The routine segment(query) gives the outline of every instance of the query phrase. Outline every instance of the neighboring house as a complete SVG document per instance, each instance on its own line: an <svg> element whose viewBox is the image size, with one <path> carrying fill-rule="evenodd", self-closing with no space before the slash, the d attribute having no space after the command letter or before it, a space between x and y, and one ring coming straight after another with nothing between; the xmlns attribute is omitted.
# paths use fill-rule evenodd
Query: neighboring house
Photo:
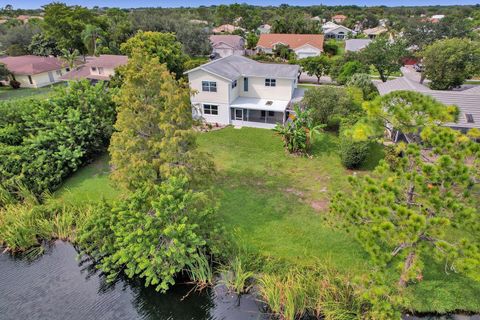
<svg viewBox="0 0 480 320"><path fill-rule="evenodd" d="M14 56L16 57L9 56L0 58L0 63L5 64L8 70L12 73L11 78L19 82L21 87L32 88L37 88L52 84L61 81L61 76L65 73L69 71L69 67L65 67L65 63L59 59L54 57L45 57L30 55L23 56Z"/></svg>
<svg viewBox="0 0 480 320"><path fill-rule="evenodd" d="M215 60L188 71L189 84L194 93L191 97L193 116L197 118L202 118L208 123L224 125L246 126L262 128L274 128L277 123L283 124L288 116L292 101L296 96L297 80L299 72L299 65L261 63L242 56L232 56Z"/></svg>
<svg viewBox="0 0 480 320"><path fill-rule="evenodd" d="M325 38L334 39L338 39L340 40L348 38L351 35L355 35L358 33L344 26L338 25L332 22L326 22L322 27L322 28Z"/></svg>
<svg viewBox="0 0 480 320"><path fill-rule="evenodd" d="M373 40L369 39L349 39L345 41L345 51L356 52L357 52L361 50L367 46Z"/></svg>
<svg viewBox="0 0 480 320"><path fill-rule="evenodd" d="M262 24L264 25L260 25L257 29L258 33L263 34L269 34L271 31L271 26L268 24Z"/></svg>
<svg viewBox="0 0 480 320"><path fill-rule="evenodd" d="M336 23L340 23L340 24L344 22L347 18L347 16L340 14L338 15L336 15L332 17L332 21Z"/></svg>
<svg viewBox="0 0 480 320"><path fill-rule="evenodd" d="M385 95L391 92L403 90L414 91L433 97L438 101L446 105L455 105L459 108L460 114L456 123L448 123L444 125L463 132L465 132L472 128L480 128L480 87L474 87L466 90L460 91L433 90L424 85L414 81L404 76L396 79L385 82L374 82L381 95ZM409 140L408 137L395 130L391 130L391 139L395 142L402 139Z"/></svg>
<svg viewBox="0 0 480 320"><path fill-rule="evenodd" d="M229 33L233 33L236 30L243 30L242 28L229 24L225 24L223 25L222 25L212 29L212 32L215 34Z"/></svg>
<svg viewBox="0 0 480 320"><path fill-rule="evenodd" d="M232 55L245 55L245 40L241 37L237 35L212 35L209 37L212 47L212 53L217 57L221 57L221 58Z"/></svg>
<svg viewBox="0 0 480 320"><path fill-rule="evenodd" d="M323 51L323 44L324 40L323 35L317 34L261 34L256 48L258 52L272 53L275 47L280 44L289 46L295 53L299 59L308 57L321 55Z"/></svg>
<svg viewBox="0 0 480 320"><path fill-rule="evenodd" d="M104 81L108 81L115 73L115 68L123 65L127 64L128 60L128 56L118 55L101 55L97 57L88 57L86 63L69 72L60 78L63 80L76 80L87 79L93 82Z"/></svg>
<svg viewBox="0 0 480 320"><path fill-rule="evenodd" d="M389 30L385 27L379 26L378 27L367 29L366 29L362 32L369 37L367 38L373 39L382 34L387 32Z"/></svg>
<svg viewBox="0 0 480 320"><path fill-rule="evenodd" d="M23 23L28 23L29 20L36 19L43 20L44 18L40 16L34 16L24 15L20 15L16 17L17 20L22 22Z"/></svg>

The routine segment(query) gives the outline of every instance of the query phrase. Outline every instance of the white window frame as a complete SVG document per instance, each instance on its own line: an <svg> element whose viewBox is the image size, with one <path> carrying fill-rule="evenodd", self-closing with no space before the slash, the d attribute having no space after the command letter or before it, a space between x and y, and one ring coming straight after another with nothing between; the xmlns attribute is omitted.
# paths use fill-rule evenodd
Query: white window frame
<svg viewBox="0 0 480 320"><path fill-rule="evenodd" d="M203 114L206 115L212 115L214 116L218 115L218 105L207 104L203 104Z"/></svg>
<svg viewBox="0 0 480 320"><path fill-rule="evenodd" d="M232 83L232 89L236 88L238 84L237 81L238 80L234 80Z"/></svg>
<svg viewBox="0 0 480 320"><path fill-rule="evenodd" d="M205 92L217 92L217 83L214 81L210 81L206 80L208 81L202 81L202 91Z"/></svg>
<svg viewBox="0 0 480 320"><path fill-rule="evenodd" d="M266 78L265 81L265 86L268 87L276 87L276 79L270 78Z"/></svg>

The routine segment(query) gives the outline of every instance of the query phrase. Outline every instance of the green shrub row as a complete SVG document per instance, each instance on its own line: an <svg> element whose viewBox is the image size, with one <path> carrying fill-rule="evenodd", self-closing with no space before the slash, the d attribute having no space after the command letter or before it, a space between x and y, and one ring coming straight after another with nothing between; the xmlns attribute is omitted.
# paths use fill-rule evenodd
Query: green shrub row
<svg viewBox="0 0 480 320"><path fill-rule="evenodd" d="M43 100L35 99L8 101L0 103L0 184L7 186L22 184L38 195L46 191L56 190L66 176L77 170L81 165L92 159L94 155L104 150L108 143L113 130L113 125L115 118L115 105L111 98L111 93L104 84L100 83L93 86L87 80L82 82L72 82L68 86L57 88L51 98Z"/></svg>

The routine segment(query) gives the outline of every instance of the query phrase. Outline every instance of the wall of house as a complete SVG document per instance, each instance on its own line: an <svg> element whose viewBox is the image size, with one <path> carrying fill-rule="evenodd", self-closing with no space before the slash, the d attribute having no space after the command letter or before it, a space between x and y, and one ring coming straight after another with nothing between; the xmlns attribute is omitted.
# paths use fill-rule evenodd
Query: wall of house
<svg viewBox="0 0 480 320"><path fill-rule="evenodd" d="M194 119L202 119L208 123L226 125L230 124L230 108L228 104L220 104L212 103L208 101L202 102L192 102L192 111ZM218 105L218 115L212 115L204 114L203 104Z"/></svg>
<svg viewBox="0 0 480 320"><path fill-rule="evenodd" d="M31 84L28 78L28 75L14 75L15 79L20 82L22 88L37 88L45 86L61 81L60 76L66 73L66 69L64 68L58 70L50 71L53 77L53 82L51 81L49 76L49 72L47 72L31 75L32 81L33 83Z"/></svg>
<svg viewBox="0 0 480 320"><path fill-rule="evenodd" d="M225 104L229 103L229 97L231 85L231 82L227 80L202 70L198 70L188 74L189 80L190 88L197 92L191 97L191 102L200 102L205 101L220 104ZM217 92L202 92L202 81L213 81L217 83Z"/></svg>
<svg viewBox="0 0 480 320"><path fill-rule="evenodd" d="M90 74L93 75L111 76L113 76L115 72L114 68L109 68L103 67L103 73L100 73L98 67L94 67L97 69L93 70L90 66Z"/></svg>
<svg viewBox="0 0 480 320"><path fill-rule="evenodd" d="M248 92L244 91L244 80L243 76L239 82L239 92L240 96L258 98L264 99L281 100L289 101L292 97L293 93L292 86L293 80L285 79L276 79L276 87L269 87L265 86L265 78L255 77L249 77L248 81L249 85Z"/></svg>
<svg viewBox="0 0 480 320"><path fill-rule="evenodd" d="M308 45L307 45L294 49L298 59L300 59L313 56L318 56L321 54L321 50L312 46Z"/></svg>

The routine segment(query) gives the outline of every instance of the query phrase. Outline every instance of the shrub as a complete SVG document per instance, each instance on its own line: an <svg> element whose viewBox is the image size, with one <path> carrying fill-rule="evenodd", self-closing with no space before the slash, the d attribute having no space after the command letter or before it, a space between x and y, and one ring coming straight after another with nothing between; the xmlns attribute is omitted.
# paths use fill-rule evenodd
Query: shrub
<svg viewBox="0 0 480 320"><path fill-rule="evenodd" d="M313 122L327 125L327 128L333 129L337 129L339 124L339 118L349 116L358 112L361 111L361 97L357 98L353 91L341 87L324 86L312 88L305 92L305 95L302 102L312 113Z"/></svg>
<svg viewBox="0 0 480 320"><path fill-rule="evenodd" d="M350 87L356 87L360 89L362 91L364 100L372 100L378 95L378 91L374 84L373 83L369 75L364 73L356 73L350 77L346 84Z"/></svg>
<svg viewBox="0 0 480 320"><path fill-rule="evenodd" d="M355 74L362 73L368 73L369 69L369 67L358 61L349 61L344 64L340 69L339 73L336 79L336 82L343 85L347 83Z"/></svg>
<svg viewBox="0 0 480 320"><path fill-rule="evenodd" d="M108 274L107 280L114 281L119 272L123 272L130 278L136 277L145 278L145 286L154 285L158 291L165 292L170 286L174 284L176 275L193 264L198 264L200 255L208 249L213 248L213 240L217 230L217 225L215 221L215 208L205 193L193 191L187 188L188 180L183 177L172 177L157 185L152 185L139 189L128 197L111 205L103 204L90 216L80 230L79 243L85 252L97 260L102 271ZM210 271L204 271L200 278L204 281L209 281Z"/></svg>
<svg viewBox="0 0 480 320"><path fill-rule="evenodd" d="M364 162L368 155L369 149L369 141L354 141L350 138L346 137L342 137L340 143L340 153L341 163L348 169L355 169L359 167Z"/></svg>
<svg viewBox="0 0 480 320"><path fill-rule="evenodd" d="M19 89L21 85L21 83L19 81L12 79L9 83L12 88L15 89Z"/></svg>
<svg viewBox="0 0 480 320"><path fill-rule="evenodd" d="M47 100L36 99L7 101L0 103L0 184L12 186L19 182L38 195L46 191L51 191L57 188L65 177L75 171L83 164L93 158L94 155L104 150L110 139L115 117L115 105L111 99L111 95L101 82L93 87L87 80L82 82L72 82L69 86L57 88L55 94Z"/></svg>
<svg viewBox="0 0 480 320"><path fill-rule="evenodd" d="M337 55L339 51L339 45L336 40L332 39L328 40L324 43L324 48L323 48L325 53L331 56Z"/></svg>

